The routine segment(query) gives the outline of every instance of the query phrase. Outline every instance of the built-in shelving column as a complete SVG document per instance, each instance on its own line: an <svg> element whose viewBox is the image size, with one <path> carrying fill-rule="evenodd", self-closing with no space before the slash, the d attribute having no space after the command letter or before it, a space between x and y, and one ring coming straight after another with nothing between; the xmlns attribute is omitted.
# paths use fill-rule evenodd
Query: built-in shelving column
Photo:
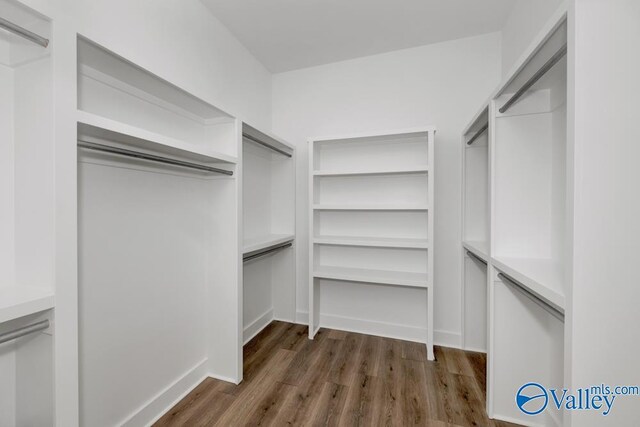
<svg viewBox="0 0 640 427"><path fill-rule="evenodd" d="M78 232L78 282L80 381L80 425L146 425L207 376L238 383L242 374L241 337L241 203L237 166L242 137L242 124L231 115L80 35L77 40Z"/></svg>
<svg viewBox="0 0 640 427"><path fill-rule="evenodd" d="M463 238L462 242L463 260L462 324L463 348L467 350L486 352L487 346L487 301L489 246L489 138L489 109L486 104L464 131L462 141L463 184L462 199L463 212L462 233Z"/></svg>
<svg viewBox="0 0 640 427"><path fill-rule="evenodd" d="M0 0L0 123L0 425L9 427L31 425L45 426L54 425L54 370L53 337L55 329L55 227L54 222L55 192L54 95L53 79L52 26L51 19L17 2Z"/></svg>
<svg viewBox="0 0 640 427"><path fill-rule="evenodd" d="M490 106L491 143L491 234L489 280L489 331L488 408L490 417L524 424L563 425L563 412L550 404L546 410L533 418L524 411L535 411L536 401L523 401L516 405L518 390L528 382L536 382L547 388L561 388L564 383L565 297L569 285L567 279L566 256L570 226L567 214L567 174L571 163L567 157L567 28L566 15L562 15L538 39L538 44L518 69L497 92Z"/></svg>
<svg viewBox="0 0 640 427"><path fill-rule="evenodd" d="M309 335L312 339L322 325L368 333L375 333L423 342L427 345L428 358L433 360L433 265L434 129L425 128L406 131L316 139L310 141L310 254ZM323 288L328 300L334 301L374 292L381 297L392 288L394 293L422 296L422 327L408 331L391 322L381 323L362 318L367 309L360 300L350 301L359 310L340 316L325 314L322 304Z"/></svg>
<svg viewBox="0 0 640 427"><path fill-rule="evenodd" d="M243 248L243 320L242 343L248 342L273 320L295 322L296 305L295 260L295 177L294 146L244 123L242 132L243 136L242 152Z"/></svg>

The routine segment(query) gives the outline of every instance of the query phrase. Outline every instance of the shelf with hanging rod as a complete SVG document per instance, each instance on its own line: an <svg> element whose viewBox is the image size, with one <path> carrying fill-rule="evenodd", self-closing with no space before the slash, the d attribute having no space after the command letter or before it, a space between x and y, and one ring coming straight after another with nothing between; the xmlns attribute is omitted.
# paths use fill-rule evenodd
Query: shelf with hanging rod
<svg viewBox="0 0 640 427"><path fill-rule="evenodd" d="M0 287L0 323L5 322L25 316L54 308L55 302L54 292L50 288L31 286L8 286L6 287Z"/></svg>
<svg viewBox="0 0 640 427"><path fill-rule="evenodd" d="M5 343L11 341L24 337L28 335L43 331L49 328L50 324L49 320L44 320L38 322L21 327L11 331L0 334L0 345Z"/></svg>
<svg viewBox="0 0 640 427"><path fill-rule="evenodd" d="M165 155L189 162L193 161L206 164L233 164L237 162L237 157L201 147L176 139L94 114L83 111L77 111L78 133L78 139L85 142L100 143L107 141L123 145L125 149L134 149L138 148Z"/></svg>
<svg viewBox="0 0 640 427"><path fill-rule="evenodd" d="M290 247L294 244L290 241L288 242L276 245L246 254L243 257L243 261L245 262L274 253Z"/></svg>
<svg viewBox="0 0 640 427"><path fill-rule="evenodd" d="M49 44L49 39L45 38L6 19L0 17L0 28L10 32L45 48L47 48Z"/></svg>
<svg viewBox="0 0 640 427"><path fill-rule="evenodd" d="M226 175L233 175L233 171L197 164L149 154L110 146L91 142L79 141L78 143L78 147L84 149L112 154L154 162L167 164L180 167L198 170L206 172L215 173Z"/></svg>

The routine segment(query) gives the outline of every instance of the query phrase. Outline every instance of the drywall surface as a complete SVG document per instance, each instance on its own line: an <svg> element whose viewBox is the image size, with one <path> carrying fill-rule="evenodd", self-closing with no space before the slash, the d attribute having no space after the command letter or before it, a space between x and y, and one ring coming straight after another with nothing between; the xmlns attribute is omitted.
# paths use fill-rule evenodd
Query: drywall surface
<svg viewBox="0 0 640 427"><path fill-rule="evenodd" d="M265 67L249 53L201 2L194 0L184 1L168 0L146 1L111 0L66 0L69 15L73 17L79 33L222 109L257 126L270 127L271 89L271 75Z"/></svg>
<svg viewBox="0 0 640 427"><path fill-rule="evenodd" d="M502 72L503 76L510 72L513 66L536 36L542 27L564 1L562 0L517 0L502 30Z"/></svg>
<svg viewBox="0 0 640 427"><path fill-rule="evenodd" d="M640 371L637 366L640 343L637 327L640 321L637 303L640 299L637 270L640 204L640 193L633 189L640 180L637 119L640 115L640 106L629 94L640 93L640 53L637 48L640 43L640 3L635 0L619 0L609 1L577 0L575 4L576 24L569 34L575 41L575 86L569 89L575 93L575 174L573 178L576 182L572 297L568 302L572 344L569 365L572 369L570 386L575 394L578 387L587 387L603 383L611 386L626 385L640 385ZM572 426L620 426L637 424L640 396L621 396L616 396L611 413L604 418L599 411L572 411Z"/></svg>
<svg viewBox="0 0 640 427"><path fill-rule="evenodd" d="M297 284L298 321L306 321L308 309L308 187L307 140L312 137L359 132L370 132L430 125L436 126L435 277L435 318L436 342L456 346L460 344L461 261L460 236L461 147L460 136L463 128L498 84L500 77L500 33L491 34L404 50L273 75L273 131L297 146ZM327 286L322 298L321 315L332 319L345 318L348 324L354 318L369 321L369 331L376 331L376 321L387 326L391 323L404 325L409 336L417 328L425 328L426 319L415 303L415 292L385 291L355 284L341 283L342 287ZM342 297L357 293L360 297L358 307L349 308L349 304L339 303ZM393 323L388 317L393 312L400 314Z"/></svg>

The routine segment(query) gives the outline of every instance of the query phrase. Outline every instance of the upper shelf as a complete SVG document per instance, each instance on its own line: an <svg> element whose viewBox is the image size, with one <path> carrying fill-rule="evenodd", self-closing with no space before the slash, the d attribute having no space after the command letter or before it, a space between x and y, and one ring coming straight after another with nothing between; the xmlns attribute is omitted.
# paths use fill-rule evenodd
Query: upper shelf
<svg viewBox="0 0 640 427"><path fill-rule="evenodd" d="M162 153L175 157L208 164L215 163L225 163L234 164L238 161L236 157L204 148L198 147L188 143L123 123L83 111L77 111L78 131L78 139L89 142L100 141L114 142L129 148L143 149L155 153Z"/></svg>
<svg viewBox="0 0 640 427"><path fill-rule="evenodd" d="M249 238L244 240L243 245L243 255L249 254L274 246L290 242L294 240L294 234L270 234L268 235L260 236Z"/></svg>
<svg viewBox="0 0 640 427"><path fill-rule="evenodd" d="M565 300L563 282L564 282L563 271L560 264L549 259L513 258L500 257L491 259L496 268L517 281L536 295L562 310L565 308Z"/></svg>
<svg viewBox="0 0 640 427"><path fill-rule="evenodd" d="M88 76L93 79L97 78L119 90L141 95L144 98L152 97L154 102L164 103L167 108L180 109L183 113L189 114L193 119L204 122L218 120L222 118L230 118L230 115L182 89L126 59L84 38L78 37L78 59L80 74Z"/></svg>
<svg viewBox="0 0 640 427"><path fill-rule="evenodd" d="M53 308L55 301L54 293L48 288L21 286L12 286L8 287L0 287L0 323L5 322L25 316Z"/></svg>
<svg viewBox="0 0 640 427"><path fill-rule="evenodd" d="M343 176L366 175L383 175L428 173L428 165L424 164L423 165L409 166L402 166L387 168L382 167L380 168L347 168L331 170L317 170L313 172L313 176Z"/></svg>
<svg viewBox="0 0 640 427"><path fill-rule="evenodd" d="M314 210L335 210L358 211L428 211L428 205L409 205L395 204L385 205L383 204L369 205L335 204L316 204L312 206Z"/></svg>
<svg viewBox="0 0 640 427"><path fill-rule="evenodd" d="M261 145L287 157L292 157L295 147L281 139L257 129L245 123L243 123L242 131L244 140Z"/></svg>

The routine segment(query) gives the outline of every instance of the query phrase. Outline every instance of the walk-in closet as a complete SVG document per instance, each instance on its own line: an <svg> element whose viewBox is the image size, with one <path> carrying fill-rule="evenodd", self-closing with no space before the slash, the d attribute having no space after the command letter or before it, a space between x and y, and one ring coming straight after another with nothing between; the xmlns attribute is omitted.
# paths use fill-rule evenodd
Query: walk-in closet
<svg viewBox="0 0 640 427"><path fill-rule="evenodd" d="M351 0L347 1L157 0L0 0L0 427L454 426L635 427L640 413L640 348L637 274L640 206L637 121L640 116L640 2L633 0Z"/></svg>

